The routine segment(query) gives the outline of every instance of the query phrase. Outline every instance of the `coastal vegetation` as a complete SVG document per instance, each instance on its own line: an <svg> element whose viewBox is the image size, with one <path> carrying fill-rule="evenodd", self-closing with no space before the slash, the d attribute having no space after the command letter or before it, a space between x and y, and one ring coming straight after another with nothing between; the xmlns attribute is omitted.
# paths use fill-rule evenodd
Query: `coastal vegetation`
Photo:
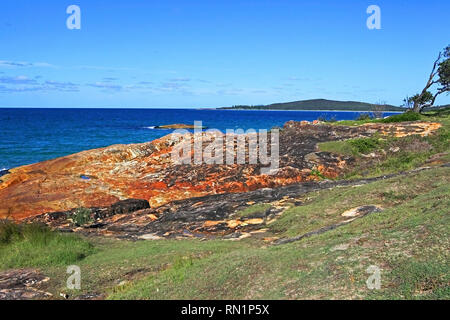
<svg viewBox="0 0 450 320"><path fill-rule="evenodd" d="M82 226L87 224L93 221L93 220L91 216L92 213L90 209L86 208L77 208L73 214L72 215L72 221L75 226Z"/></svg>
<svg viewBox="0 0 450 320"><path fill-rule="evenodd" d="M0 220L0 269L16 268L34 266L62 266L74 263L95 252L94 246L85 239L74 235L63 234L53 231L44 225L38 224L17 224L8 220Z"/></svg>
<svg viewBox="0 0 450 320"><path fill-rule="evenodd" d="M441 158L441 161L449 161L450 159L448 152L450 148L450 109L444 109L425 113L421 115L417 113L409 112L399 115L395 115L386 119L380 120L389 123L401 121L411 121L416 120L440 122L443 126L439 129L436 134L425 137L413 136L399 138L397 137L382 137L375 135L374 137L366 138L351 139L343 141L334 141L319 143L319 150L345 155L350 155L356 157L356 165L350 168L343 177L346 178L358 178L364 176L373 176L401 171L410 170L429 161L433 161L433 157L437 158ZM359 125L377 120L367 120L365 121L341 121L348 125Z"/></svg>
<svg viewBox="0 0 450 320"><path fill-rule="evenodd" d="M435 101L438 96L444 93L448 93L450 90L450 44L441 52L439 52L438 56L433 65L432 70L428 78L425 86L421 92L409 98L408 97L404 99L404 104L408 106L412 106L412 110L415 112L421 112L425 109L434 106Z"/></svg>

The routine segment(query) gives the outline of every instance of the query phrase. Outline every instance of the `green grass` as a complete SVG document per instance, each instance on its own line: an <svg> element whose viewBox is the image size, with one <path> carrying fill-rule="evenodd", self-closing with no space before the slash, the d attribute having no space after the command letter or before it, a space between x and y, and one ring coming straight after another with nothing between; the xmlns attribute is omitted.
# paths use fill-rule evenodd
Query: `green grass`
<svg viewBox="0 0 450 320"><path fill-rule="evenodd" d="M75 263L81 268L82 285L80 291L66 290L66 266L51 266L45 268L46 274L51 278L49 292L55 292L58 296L59 292L66 292L73 297L81 294L94 293L110 294L121 291L133 282L149 276L162 273L169 269L176 271L172 278L180 279L186 267L213 254L221 255L225 252L229 252L238 249L244 250L253 246L253 241L244 243L216 240L212 241L182 240L130 241L97 237L90 239L95 246L96 252Z"/></svg>
<svg viewBox="0 0 450 320"><path fill-rule="evenodd" d="M386 208L383 212L370 215L341 228L291 244L279 246L250 246L245 240L232 250L217 252L159 272L129 284L111 293L110 299L308 299L328 298L407 299L415 298L432 299L450 299L448 287L449 262L449 224L448 208L450 204L449 193L449 169L439 169L414 174L406 178L395 178L355 188L350 187L319 192L313 195L307 205L287 210L273 228L274 234L283 235L299 234L340 219L339 214L346 209L359 205L371 203L383 203ZM382 270L382 288L378 292L367 289L365 282L368 276L365 271L369 265L378 265ZM398 197L393 201L382 195L394 191ZM336 245L348 244L347 250L335 250Z"/></svg>
<svg viewBox="0 0 450 320"><path fill-rule="evenodd" d="M265 214L269 209L270 211L271 205L269 204L256 204L251 206L250 206L236 213L236 216L240 218L244 218L260 216L265 216Z"/></svg>
<svg viewBox="0 0 450 320"><path fill-rule="evenodd" d="M320 150L323 151L352 156L359 156L362 154L366 154L381 148L385 145L385 141L377 137L372 137L370 138L361 138L351 139L343 141L332 141L321 143L319 145Z"/></svg>
<svg viewBox="0 0 450 320"><path fill-rule="evenodd" d="M38 267L60 265L68 265L76 262L95 252L93 246L86 240L74 235L66 235L51 231L47 227L35 224L31 224L17 225L8 221L1 221L0 226L0 269L4 269L26 267Z"/></svg>

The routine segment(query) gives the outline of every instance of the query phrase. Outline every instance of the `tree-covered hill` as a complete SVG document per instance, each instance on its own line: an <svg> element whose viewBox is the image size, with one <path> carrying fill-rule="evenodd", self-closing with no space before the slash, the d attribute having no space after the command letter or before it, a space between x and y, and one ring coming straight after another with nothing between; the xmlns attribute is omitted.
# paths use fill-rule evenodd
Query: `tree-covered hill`
<svg viewBox="0 0 450 320"><path fill-rule="evenodd" d="M353 101L340 101L321 99L314 99L310 100L304 100L291 102L281 103L276 103L268 105L256 105L252 106L246 105L236 105L236 106L221 108L224 109L239 109L262 110L333 110L356 111L373 111L375 104ZM405 108L388 105L384 105L384 111L404 111Z"/></svg>

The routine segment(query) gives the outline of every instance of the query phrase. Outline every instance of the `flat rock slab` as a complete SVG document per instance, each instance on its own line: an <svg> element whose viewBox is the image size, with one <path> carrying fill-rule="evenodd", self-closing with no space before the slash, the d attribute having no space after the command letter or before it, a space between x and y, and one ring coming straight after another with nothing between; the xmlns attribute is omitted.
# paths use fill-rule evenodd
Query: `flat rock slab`
<svg viewBox="0 0 450 320"><path fill-rule="evenodd" d="M40 287L50 279L41 274L38 270L32 269L15 269L0 273L0 300L21 300L44 299L50 298L53 294L40 290Z"/></svg>
<svg viewBox="0 0 450 320"><path fill-rule="evenodd" d="M430 169L425 167L406 172L359 180L313 181L275 188L266 188L243 193L233 193L219 194L174 201L156 208L146 208L132 212L116 211L109 208L92 208L93 216L96 220L90 224L80 227L73 226L70 221L71 211L45 214L27 219L30 222L44 223L55 229L66 232L79 232L86 235L101 236L109 236L122 239L139 240L158 240L164 238L227 238L238 239L247 234L253 235L263 229L291 205L303 205L298 199L304 195L311 192L339 187L358 186L393 177L413 174L420 171ZM329 226L306 235L302 235L298 239L330 230L372 213L382 211L381 207L374 205L366 205L357 207L342 213L343 219L341 224ZM256 216L250 215L242 218L238 213L256 203L269 205ZM280 242L291 242L297 239L280 239ZM125 206L116 204L110 207L116 208ZM133 204L140 203L133 201L124 201Z"/></svg>
<svg viewBox="0 0 450 320"><path fill-rule="evenodd" d="M366 215L370 213L382 211L382 208L378 206L372 205L364 205L366 206L362 206L358 207L348 210L341 214L341 216L346 217L357 217L362 215Z"/></svg>

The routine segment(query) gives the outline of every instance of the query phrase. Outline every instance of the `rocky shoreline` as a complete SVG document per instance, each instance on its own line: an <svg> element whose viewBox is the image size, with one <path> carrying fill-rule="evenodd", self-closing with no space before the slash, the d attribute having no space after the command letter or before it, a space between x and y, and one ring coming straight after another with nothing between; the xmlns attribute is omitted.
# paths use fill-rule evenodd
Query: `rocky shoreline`
<svg viewBox="0 0 450 320"><path fill-rule="evenodd" d="M311 192L349 186L357 187L363 185L400 176L407 176L425 170L431 169L431 167L423 167L407 172L403 172L366 179L311 181L274 188L265 188L242 193L227 193L204 196L175 201L155 208L150 208L146 200L132 199L121 201L107 207L90 208L93 219L91 223L81 226L73 225L72 218L75 210L48 213L26 219L25 221L42 223L62 232L75 232L90 236L105 236L131 240L156 240L165 238L232 239L241 239L257 234L264 234L264 228L272 222L287 209L303 205L303 196ZM267 204L268 207L243 217L239 213L255 204ZM280 244L295 241L310 235L303 235L298 238L284 239L274 242ZM362 217L380 209L376 207L359 213L357 217ZM342 221L335 226L329 226L332 229L353 221L353 219L346 219L344 214ZM448 163L440 166L450 167ZM330 229L325 227L324 233ZM270 241L278 239L266 239Z"/></svg>
<svg viewBox="0 0 450 320"><path fill-rule="evenodd" d="M79 228L86 233L99 233L137 239L168 237L239 236L231 235L240 230L252 230L268 220L275 218L283 206L277 206L265 213L243 219L236 218L232 215L253 203L282 201L283 197L292 198L305 192L333 186L336 182L319 180L336 178L356 160L349 156L341 156L328 152L320 152L317 147L318 143L379 135L403 137L410 135L429 135L440 127L440 123L418 122L388 124L372 123L359 126L332 125L318 122L312 123L291 121L286 123L280 132L279 142L280 162L278 171L272 175L260 175L261 165L244 164L240 165L212 165L204 164L174 165L170 159L170 153L178 141L172 134L148 143L128 145L116 145L105 148L86 151L60 158L9 170L0 183L0 218L11 218L17 221L40 221L69 232L77 229L70 225L71 216L76 208L90 208L95 223ZM201 142L204 148L214 138L204 132L188 135L192 144Z"/></svg>

